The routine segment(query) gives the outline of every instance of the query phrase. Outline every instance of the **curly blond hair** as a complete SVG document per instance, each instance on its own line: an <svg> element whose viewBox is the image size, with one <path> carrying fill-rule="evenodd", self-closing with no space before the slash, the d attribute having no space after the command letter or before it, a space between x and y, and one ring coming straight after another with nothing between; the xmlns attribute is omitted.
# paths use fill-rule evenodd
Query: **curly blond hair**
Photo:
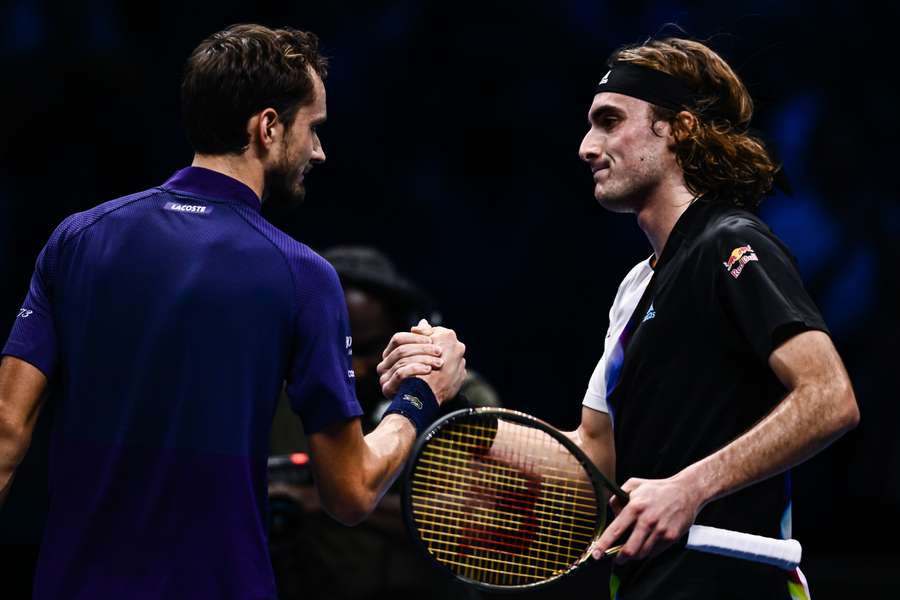
<svg viewBox="0 0 900 600"><path fill-rule="evenodd" d="M621 61L658 70L679 79L695 91L695 104L687 109L696 117L695 121L676 118L679 112L654 105L652 116L655 121L660 120L670 123L676 142L675 151L677 162L683 171L687 187L694 194L711 194L742 207L755 208L768 195L772 193L773 180L780 167L774 162L762 141L747 132L753 113L753 102L745 86L729 65L718 54L700 42L678 38L665 38L619 49L610 57L609 64Z"/></svg>

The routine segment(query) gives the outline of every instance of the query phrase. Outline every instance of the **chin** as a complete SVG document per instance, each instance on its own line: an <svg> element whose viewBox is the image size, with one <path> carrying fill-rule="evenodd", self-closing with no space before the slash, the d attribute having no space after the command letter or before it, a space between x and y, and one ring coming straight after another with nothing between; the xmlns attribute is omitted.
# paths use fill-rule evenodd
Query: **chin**
<svg viewBox="0 0 900 600"><path fill-rule="evenodd" d="M603 208L612 212L621 213L635 212L635 204L630 197L601 192L600 190L595 190L595 199Z"/></svg>
<svg viewBox="0 0 900 600"><path fill-rule="evenodd" d="M265 201L269 206L281 209L294 209L299 207L304 203L306 191L302 183L289 186L272 185L267 191Z"/></svg>

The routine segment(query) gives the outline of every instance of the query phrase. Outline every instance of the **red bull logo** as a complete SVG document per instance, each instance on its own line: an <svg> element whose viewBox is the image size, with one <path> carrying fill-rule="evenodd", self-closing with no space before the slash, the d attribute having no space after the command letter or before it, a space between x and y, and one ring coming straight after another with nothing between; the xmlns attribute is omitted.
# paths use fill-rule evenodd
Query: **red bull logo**
<svg viewBox="0 0 900 600"><path fill-rule="evenodd" d="M750 245L746 245L735 248L730 254L727 260L723 264L730 275L736 279L739 277L745 265L749 262L754 261L758 261L756 254Z"/></svg>

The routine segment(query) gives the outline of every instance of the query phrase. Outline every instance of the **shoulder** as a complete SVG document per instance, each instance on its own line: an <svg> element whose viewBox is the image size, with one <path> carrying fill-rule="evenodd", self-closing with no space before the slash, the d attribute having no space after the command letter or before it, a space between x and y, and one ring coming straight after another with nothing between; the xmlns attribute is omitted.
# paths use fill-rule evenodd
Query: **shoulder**
<svg viewBox="0 0 900 600"><path fill-rule="evenodd" d="M60 248L68 241L76 237L81 233L103 221L105 217L116 213L120 210L136 203L144 199L164 192L156 188L146 190L105 202L87 210L70 215L63 220L54 231L47 244L48 248Z"/></svg>
<svg viewBox="0 0 900 600"><path fill-rule="evenodd" d="M720 204L711 204L705 208L706 216L706 222L702 234L698 237L702 240L707 240L749 233L762 233L771 235L769 228L757 215L747 210L732 206Z"/></svg>
<svg viewBox="0 0 900 600"><path fill-rule="evenodd" d="M277 249L285 261L292 278L298 298L303 305L309 300L323 299L329 302L340 302L343 306L343 293L339 278L334 268L329 262L308 246L260 218L261 223L258 229Z"/></svg>
<svg viewBox="0 0 900 600"><path fill-rule="evenodd" d="M759 249L774 250L793 258L787 246L778 238L758 215L741 208L725 205L713 205L707 208L708 215L704 228L697 238L696 245L701 252L714 254L724 260L729 259L729 254L748 247L752 252L754 245Z"/></svg>

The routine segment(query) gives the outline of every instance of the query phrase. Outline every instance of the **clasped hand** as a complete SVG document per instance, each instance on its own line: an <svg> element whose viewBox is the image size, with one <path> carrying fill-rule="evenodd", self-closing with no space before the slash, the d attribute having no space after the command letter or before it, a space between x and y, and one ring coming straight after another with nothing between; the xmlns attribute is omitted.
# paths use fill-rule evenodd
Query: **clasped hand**
<svg viewBox="0 0 900 600"><path fill-rule="evenodd" d="M397 332L391 339L383 354L383 359L377 366L382 392L386 398L392 398L396 393L402 381L409 377L419 377L428 383L440 404L456 395L466 376L465 345L458 341L456 334L453 330L442 327L433 327L423 319L409 332Z"/></svg>

